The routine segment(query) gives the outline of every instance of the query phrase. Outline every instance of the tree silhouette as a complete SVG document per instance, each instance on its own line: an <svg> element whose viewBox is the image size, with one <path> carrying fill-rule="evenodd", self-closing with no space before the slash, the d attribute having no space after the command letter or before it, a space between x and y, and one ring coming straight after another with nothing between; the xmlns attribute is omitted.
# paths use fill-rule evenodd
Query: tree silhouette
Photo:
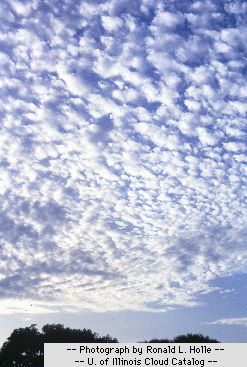
<svg viewBox="0 0 247 367"><path fill-rule="evenodd" d="M145 343L221 343L215 339L211 339L207 336L205 337L201 334L195 334L187 333L187 335L180 335L171 340L167 339L159 339L155 338L150 340L151 341L145 341Z"/></svg>
<svg viewBox="0 0 247 367"><path fill-rule="evenodd" d="M28 366L38 367L42 366L43 356L43 347L40 333L35 327L34 323L30 327L15 329L7 340L3 345L0 351L0 366L9 367L13 366L17 367Z"/></svg>
<svg viewBox="0 0 247 367"><path fill-rule="evenodd" d="M108 334L105 336L100 336L96 333L84 328L83 330L66 328L61 324L46 324L42 329L42 333L40 333L36 327L36 324L32 324L30 327L15 329L7 340L3 345L0 351L0 367L26 367L30 366L35 367L44 367L44 343L118 343L117 339L112 337ZM166 339L159 339L155 338L148 341L144 341L144 343L220 343L215 339L211 339L207 336L205 337L201 334L188 334L186 335L179 335L172 340Z"/></svg>
<svg viewBox="0 0 247 367"><path fill-rule="evenodd" d="M42 329L43 333L39 332L34 323L30 327L15 329L7 340L3 345L0 351L0 367L25 367L29 366L36 367L44 367L44 343L118 343L118 340L107 335L102 337L88 329L82 329L84 330L76 329L64 328L64 325L59 324L45 325Z"/></svg>
<svg viewBox="0 0 247 367"><path fill-rule="evenodd" d="M211 339L207 336L205 337L201 334L195 334L187 333L187 335L180 335L174 338L173 341L175 343L218 343L220 342L215 339Z"/></svg>
<svg viewBox="0 0 247 367"><path fill-rule="evenodd" d="M145 343L170 343L172 342L168 339L155 339L157 338L149 340L150 341Z"/></svg>
<svg viewBox="0 0 247 367"><path fill-rule="evenodd" d="M43 342L46 343L118 343L118 340L109 336L109 335L101 337L97 333L93 332L89 329L82 329L84 330L76 329L64 328L64 326L60 324L55 325L55 324L50 325L48 324L42 328L43 334Z"/></svg>

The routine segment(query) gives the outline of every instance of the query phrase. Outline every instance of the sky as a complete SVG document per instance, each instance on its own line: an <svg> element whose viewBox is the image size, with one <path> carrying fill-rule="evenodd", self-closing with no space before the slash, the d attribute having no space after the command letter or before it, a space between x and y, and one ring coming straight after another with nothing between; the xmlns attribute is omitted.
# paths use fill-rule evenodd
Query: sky
<svg viewBox="0 0 247 367"><path fill-rule="evenodd" d="M247 342L247 126L246 122L247 110L247 1L129 0L2 0L0 4L0 226L0 345L4 342L14 329L35 323L40 331L45 324L60 323L66 327L90 329L102 335L110 334L121 342L136 342L156 338L169 338L188 333L201 333L222 342Z"/></svg>

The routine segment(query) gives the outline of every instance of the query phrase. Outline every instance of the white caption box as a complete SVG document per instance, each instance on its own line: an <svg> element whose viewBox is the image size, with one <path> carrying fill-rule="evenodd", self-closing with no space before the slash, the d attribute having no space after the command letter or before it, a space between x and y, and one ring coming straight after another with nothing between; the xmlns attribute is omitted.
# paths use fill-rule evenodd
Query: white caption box
<svg viewBox="0 0 247 367"><path fill-rule="evenodd" d="M44 367L52 367L56 366L63 367L72 367L107 366L111 367L124 366L166 366L173 367L171 366L227 367L247 367L247 348L245 343L207 343L203 344L195 343L125 343L44 343Z"/></svg>

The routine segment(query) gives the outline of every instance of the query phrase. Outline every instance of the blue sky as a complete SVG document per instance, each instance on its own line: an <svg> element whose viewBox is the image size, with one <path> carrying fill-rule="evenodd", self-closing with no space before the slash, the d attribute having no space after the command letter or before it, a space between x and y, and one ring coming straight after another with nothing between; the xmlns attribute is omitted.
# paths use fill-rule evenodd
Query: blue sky
<svg viewBox="0 0 247 367"><path fill-rule="evenodd" d="M246 288L247 284L247 165L246 145L247 83L247 27L246 23L247 1L229 1L91 0L83 1L63 0L55 1L45 0L9 1L2 0L0 6L0 86L1 90L0 179L0 343L4 342L14 329L37 323L40 330L45 323L61 323L68 327L89 328L103 335L108 333L122 342L134 342L154 338L172 338L185 332L202 333L223 342L247 342Z"/></svg>

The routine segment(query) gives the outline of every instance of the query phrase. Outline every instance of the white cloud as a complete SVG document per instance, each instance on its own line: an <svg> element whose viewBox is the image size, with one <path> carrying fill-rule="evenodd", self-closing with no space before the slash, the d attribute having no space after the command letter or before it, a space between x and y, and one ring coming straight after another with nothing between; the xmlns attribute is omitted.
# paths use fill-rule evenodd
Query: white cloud
<svg viewBox="0 0 247 367"><path fill-rule="evenodd" d="M67 1L45 12L34 2L29 2L9 17L8 12L0 35L2 44L0 56L1 76L0 193L1 197L0 220L2 267L0 273L0 294L4 300L2 312L12 312L10 306L13 298L20 300L13 312L56 312L58 303L76 310L148 310L148 303L160 301L160 305L197 305L196 292L210 292L213 288L206 282L231 272L246 271L245 232L240 230L246 221L246 159L245 155L246 105L245 61L241 54L246 33L244 24L239 29L223 28L216 5L209 2L194 2L186 14L157 2L142 2L142 14L135 2L125 0L100 3ZM235 243L234 251L229 255L231 243ZM170 285L175 278L180 287ZM184 18L189 22L188 29L184 28ZM1 4L2 12L9 8ZM231 52L224 51L229 45Z"/></svg>
<svg viewBox="0 0 247 367"><path fill-rule="evenodd" d="M116 68L115 60L114 58L104 54L105 53L99 52L98 51L98 56L97 61L95 61L94 71L99 74L104 78L108 78L119 74L118 68Z"/></svg>
<svg viewBox="0 0 247 367"><path fill-rule="evenodd" d="M77 77L68 72L68 70L65 64L66 63L59 63L56 69L58 73L60 79L64 81L66 83L67 89L70 93L74 95L83 96L89 92L88 87Z"/></svg>
<svg viewBox="0 0 247 367"><path fill-rule="evenodd" d="M226 134L232 137L239 138L246 136L244 135L246 134L242 131L236 128L232 127L228 125L225 128L225 130Z"/></svg>
<svg viewBox="0 0 247 367"><path fill-rule="evenodd" d="M168 30L169 31L173 30L176 26L181 25L183 24L184 18L183 20L183 15L181 13L177 13L165 12L162 11L158 12L153 20L152 25L150 28L152 32Z"/></svg>
<svg viewBox="0 0 247 367"><path fill-rule="evenodd" d="M201 104L199 102L192 100L185 100L185 102L184 102L186 106L187 106L189 110L195 111L199 111L201 108Z"/></svg>
<svg viewBox="0 0 247 367"><path fill-rule="evenodd" d="M211 324L221 324L236 325L240 325L247 326L247 318L231 318L227 319L221 319L214 322L208 323Z"/></svg>
<svg viewBox="0 0 247 367"><path fill-rule="evenodd" d="M156 88L150 83L143 83L141 87L142 90L148 102L154 102L159 100L159 94L157 88Z"/></svg>
<svg viewBox="0 0 247 367"><path fill-rule="evenodd" d="M138 97L138 92L135 90L131 88L127 88L123 91L119 90L114 90L112 94L113 97L119 100L124 103L131 102L131 101L134 102Z"/></svg>
<svg viewBox="0 0 247 367"><path fill-rule="evenodd" d="M195 134L195 129L196 125L195 116L191 113L184 113L181 118L177 123L178 126L181 131L184 135L188 135L190 136Z"/></svg>
<svg viewBox="0 0 247 367"><path fill-rule="evenodd" d="M224 5L225 8L228 13L233 14L242 14L246 13L247 7L247 6L246 2L236 1L234 1Z"/></svg>
<svg viewBox="0 0 247 367"><path fill-rule="evenodd" d="M12 9L19 15L20 15L24 17L28 16L30 12L32 7L36 7L37 5L37 1L32 2L28 4L25 4L25 5L21 2L16 0L12 0L10 1Z"/></svg>
<svg viewBox="0 0 247 367"><path fill-rule="evenodd" d="M204 145L215 145L217 142L217 138L208 132L204 127L199 127L201 128L197 128L198 135L200 142Z"/></svg>
<svg viewBox="0 0 247 367"><path fill-rule="evenodd" d="M215 48L216 52L226 53L230 51L229 45L226 43L220 42L216 42L215 44Z"/></svg>
<svg viewBox="0 0 247 367"><path fill-rule="evenodd" d="M106 31L111 32L118 31L121 26L123 25L123 21L118 17L103 16L101 17L103 26L104 27Z"/></svg>
<svg viewBox="0 0 247 367"><path fill-rule="evenodd" d="M246 148L244 144L242 143L233 142L229 142L227 143L223 143L224 146L227 151L234 152L238 152L240 150L246 150Z"/></svg>
<svg viewBox="0 0 247 367"><path fill-rule="evenodd" d="M228 105L227 106L224 111L226 112L224 113L230 114L234 113L238 113L242 116L246 116L245 115L247 111L247 108L245 102L233 101L229 101Z"/></svg>
<svg viewBox="0 0 247 367"><path fill-rule="evenodd" d="M99 4L95 4L89 3L86 1L82 1L79 7L80 14L84 17L82 18L87 18L85 19L91 18L96 15L100 13L101 7ZM86 22L85 25L87 24Z"/></svg>

